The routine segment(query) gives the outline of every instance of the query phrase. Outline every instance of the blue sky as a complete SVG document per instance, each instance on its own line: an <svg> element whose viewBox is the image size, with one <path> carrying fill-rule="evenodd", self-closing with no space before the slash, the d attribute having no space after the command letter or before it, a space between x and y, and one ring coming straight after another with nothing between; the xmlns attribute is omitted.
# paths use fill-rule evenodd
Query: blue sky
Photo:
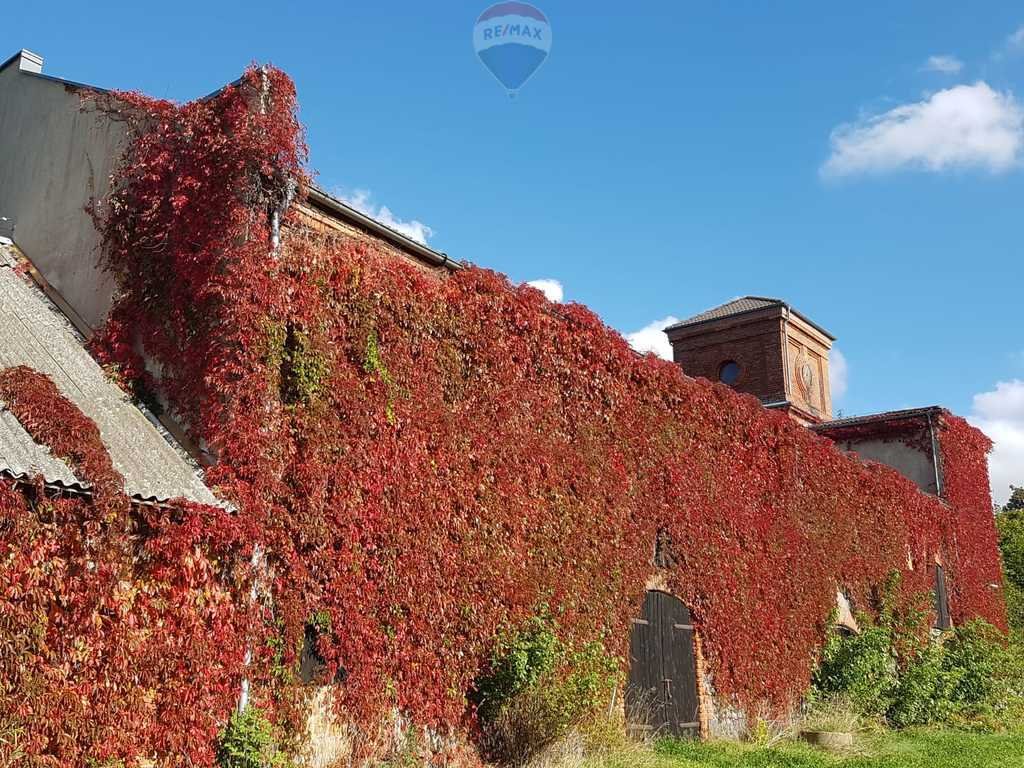
<svg viewBox="0 0 1024 768"><path fill-rule="evenodd" d="M515 280L557 279L567 299L589 304L611 325L629 334L667 316L684 317L744 293L782 297L833 332L848 366L847 387L835 403L846 415L935 403L971 417L997 438L996 488L1024 480L1024 370L1022 225L1024 221L1024 8L1018 3L862 3L839 9L815 2L658 3L622 4L537 1L552 23L551 56L513 101L480 63L472 48L473 22L489 2L305 3L290 17L279 3L67 3L57 0L32 9L25 3L4 9L4 55L24 46L45 55L45 73L185 101L234 79L251 60L276 63L295 78L318 182L414 232L450 255L505 272Z"/></svg>

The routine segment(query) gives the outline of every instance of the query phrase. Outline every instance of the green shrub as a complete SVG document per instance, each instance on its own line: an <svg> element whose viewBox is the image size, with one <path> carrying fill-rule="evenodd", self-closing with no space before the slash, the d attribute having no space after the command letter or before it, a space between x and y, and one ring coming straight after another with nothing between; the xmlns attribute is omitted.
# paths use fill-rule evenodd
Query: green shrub
<svg viewBox="0 0 1024 768"><path fill-rule="evenodd" d="M479 700L479 710L481 717L488 719L492 717L518 693L535 685L541 677L553 671L558 662L560 643L552 628L550 620L545 617L535 617L521 631L507 635L499 639L493 652L489 673L478 681L476 687Z"/></svg>
<svg viewBox="0 0 1024 768"><path fill-rule="evenodd" d="M619 665L600 642L591 642L574 649L561 641L551 618L546 613L533 619L523 628L502 638L496 643L488 673L477 680L476 695L481 726L481 747L489 758L507 764L522 764L573 729L583 724L605 707L618 681Z"/></svg>
<svg viewBox="0 0 1024 768"><path fill-rule="evenodd" d="M974 725L986 728L999 728L1006 722L1015 696L1015 661L1003 635L985 622L975 621L959 627L940 642L933 643L923 650L901 677L889 715L890 721L898 727L921 724L949 724Z"/></svg>
<svg viewBox="0 0 1024 768"><path fill-rule="evenodd" d="M1003 565L1009 623L1012 629L1019 634L1024 635L1024 488L1012 488L1011 498L996 517L996 524L999 535L999 543Z"/></svg>
<svg viewBox="0 0 1024 768"><path fill-rule="evenodd" d="M857 713L867 716L879 716L885 714L891 705L893 692L897 683L897 667L893 649L892 634L888 628L880 626L867 626L859 635L845 636L834 633L830 635L823 650L821 659L812 681L817 698L842 696L848 700Z"/></svg>
<svg viewBox="0 0 1024 768"><path fill-rule="evenodd" d="M1010 662L1005 638L990 625L982 621L974 621L957 628L949 639L942 645L943 669L947 684L946 694L952 704L964 712L999 704L1003 699L1006 680L1005 676Z"/></svg>
<svg viewBox="0 0 1024 768"><path fill-rule="evenodd" d="M977 621L962 625L941 639L922 642L898 659L893 646L893 634L885 627L868 626L861 635L849 637L834 636L829 639L814 677L813 699L839 695L846 696L859 715L882 716L895 727L936 724L967 725L988 729L1000 728L1013 723L1024 707L1024 654L1018 646L1006 646L1006 638L989 624Z"/></svg>
<svg viewBox="0 0 1024 768"><path fill-rule="evenodd" d="M1007 609L1007 615L1009 626L1019 642L1024 642L1024 589L1011 581L1007 577L1004 581L1005 594Z"/></svg>
<svg viewBox="0 0 1024 768"><path fill-rule="evenodd" d="M1012 491L1010 499L996 516L996 524L999 535L999 543L1005 571L1009 579L1018 585L1024 587L1024 488L1011 487Z"/></svg>
<svg viewBox="0 0 1024 768"><path fill-rule="evenodd" d="M942 644L929 642L904 669L890 694L891 702L886 714L889 723L899 728L920 724L927 724L949 720L954 712L949 696L949 680L945 667L945 654Z"/></svg>
<svg viewBox="0 0 1024 768"><path fill-rule="evenodd" d="M273 727L258 708L250 706L241 713L233 713L228 723L219 735L217 750L217 761L219 768L287 768L292 764L286 755L279 750L273 734Z"/></svg>
<svg viewBox="0 0 1024 768"><path fill-rule="evenodd" d="M946 673L949 679L949 698L959 722L989 729L1020 727L1024 706L1024 648L1016 644L1007 644L1005 636L983 621L975 621L958 628L944 647Z"/></svg>

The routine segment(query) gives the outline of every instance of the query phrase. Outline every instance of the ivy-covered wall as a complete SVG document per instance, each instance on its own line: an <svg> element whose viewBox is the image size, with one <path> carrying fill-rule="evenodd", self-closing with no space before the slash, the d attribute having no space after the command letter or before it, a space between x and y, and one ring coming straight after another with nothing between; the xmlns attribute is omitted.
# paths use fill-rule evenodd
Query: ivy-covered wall
<svg viewBox="0 0 1024 768"><path fill-rule="evenodd" d="M497 635L549 606L567 644L598 640L622 659L627 649L630 622L640 606L658 532L673 542L667 584L691 607L717 693L739 706L786 705L804 690L841 586L864 608L892 571L901 571L904 599L913 602L932 587L927 563L941 550L948 561L957 619L979 616L1004 627L992 515L987 505L986 439L962 420L945 414L941 425L950 503L925 495L890 469L844 457L829 441L721 385L686 378L675 364L640 356L584 306L551 304L537 291L473 267L441 280L368 245L291 225L275 251L269 212L287 207L291 180L303 180L304 153L292 84L280 71L254 68L217 97L182 105L122 94L105 105L129 121L133 136L108 198L96 210L107 265L122 290L96 351L138 393L158 390L216 459L207 479L238 507L238 518L207 520L204 535L221 540L221 526L239 526L260 543L266 565L251 643L254 700L282 723L301 721L295 660L306 626L315 616L328 677L336 677L338 710L358 726L367 752L380 719L397 708L413 722L443 731L473 728L469 697ZM183 650L198 640L168 621L152 631ZM210 635L237 649L237 629L225 623ZM159 381L147 373L139 348L163 371ZM189 754L202 765L210 755L196 746Z"/></svg>
<svg viewBox="0 0 1024 768"><path fill-rule="evenodd" d="M238 697L250 617L243 598L251 581L244 555L254 536L243 521L222 510L181 500L160 504L134 502L123 493L123 479L113 467L96 426L42 374L22 366L0 371L0 398L35 440L69 463L89 490L49 488L40 480L0 478L0 764L15 766L97 766L121 758L160 756L164 765L188 757L200 764L211 764L217 730Z"/></svg>

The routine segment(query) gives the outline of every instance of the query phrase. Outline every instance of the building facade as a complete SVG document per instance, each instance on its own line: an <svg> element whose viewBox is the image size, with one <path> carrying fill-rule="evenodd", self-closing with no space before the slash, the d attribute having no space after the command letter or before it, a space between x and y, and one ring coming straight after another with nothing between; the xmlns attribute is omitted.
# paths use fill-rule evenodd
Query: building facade
<svg viewBox="0 0 1024 768"><path fill-rule="evenodd" d="M538 526L564 548L563 567L545 590L555 592L568 572L578 573L576 588L583 592L596 577L582 578L588 556L614 539L625 540L633 531L644 530L642 546L631 547L629 568L624 563L602 564L601 577L624 570L641 574L642 604L633 605L635 617L631 626L629 667L634 690L627 695L627 703L653 697L657 705L638 715L649 728L683 734L727 733L742 728L742 716L730 710L728 700L716 700L716 690L752 691L752 695L767 695L756 670L766 678L772 674L761 655L774 652L763 643L763 632L770 628L782 644L798 633L804 645L793 645L785 661L798 671L808 665L815 619L805 618L820 608L821 617L835 606L848 628L855 629L850 601L838 574L825 573L827 557L815 555L798 583L782 594L770 590L795 573L789 551L780 551L779 541L803 544L802 556L830 542L808 519L825 499L838 527L847 526L844 503L871 529L872 514L883 508L888 524L910 530L904 519L945 518L951 501L945 494L944 467L958 458L943 456L937 430L949 427L951 418L940 409L924 409L856 420L833 421L828 356L835 337L781 299L752 296L737 299L667 328L675 360L687 376L668 365L634 357L618 338L577 314L573 326L548 323L559 314L540 302L539 295L518 295L499 280L466 271L461 274L480 281L475 291L472 285L462 293L433 292L435 287L458 285L459 279L446 279L463 268L461 264L380 224L315 187L294 203L283 232L274 229L273 246L264 251L270 261L278 248L299 245L315 258L324 250L330 257L347 256L365 245L375 256L366 262L381 286L400 291L415 286L444 306L439 318L455 326L463 309L481 296L499 297L482 311L483 319L476 329L491 321L508 336L532 334L539 327L554 335L571 326L602 347L604 354L597 362L587 360L600 374L600 384L561 389L563 379L572 382L581 369L578 358L552 360L546 356L557 344L540 345L531 375L546 364L551 388L537 392L537 403L562 403L549 417L559 428L528 436L544 460L529 465L515 464L520 474L510 479L502 476L509 454L519 461L522 444L491 444L509 423L531 426L530 418L520 414L518 420L506 417L529 382L529 375L517 380L522 386L513 393L502 391L495 401L475 401L472 408L457 399L475 396L477 391L468 382L490 386L494 381L476 379L488 366L470 364L474 350L442 345L435 359L424 351L437 341L429 321L437 319L429 302L418 303L419 296L399 295L395 302L406 324L367 311L350 322L311 323L308 317L273 318L284 340L276 358L279 378L288 371L284 359L299 353L286 345L306 329L306 341L313 347L312 335L326 327L338 333L306 359L305 373L316 374L327 349L340 347L349 327L373 320L390 329L395 359L404 348L409 356L399 361L408 380L416 380L418 394L437 409L430 414L439 425L451 425L468 412L475 418L488 407L494 420L487 432L474 435L473 451L458 442L464 437L459 429L437 430L453 440L444 453L458 472L422 453L432 440L420 439L413 428L420 412L410 411L404 423L394 406L412 408L405 390L395 384L393 373L381 361L378 327L371 325L342 360L352 393L384 399L383 416L374 422L369 405L361 401L347 400L351 418L329 424L339 432L355 423L367 425L367 434L359 433L351 442L366 452L352 456L349 444L329 446L328 458L298 465L301 491L281 503L301 507L303 521L313 520L316 536L302 530L303 552L314 549L332 533L319 523L333 511L337 485L350 485L366 495L359 497L378 517L359 529L359 535L377 529L384 498L409 515L421 514L421 504L410 505L409 499L422 500L424 491L394 470L395 460L382 461L374 451L389 440L409 451L394 456L419 456L424 475L452 471L448 481L425 486L438 495L478 471L476 452L498 457L499 471L482 471L458 499L445 498L415 522L421 532L434 525L442 546L435 554L439 557L452 546L452 538L438 521L444 514L479 506L480 515L499 506L531 477L542 477L563 456L571 454L577 461L575 467L591 467L594 486L610 478L622 480L618 486L610 483L592 498L584 498L588 489L570 477L561 485L536 491L529 503L515 509L515 520L501 520L478 535L485 537L496 531L517 531L527 543L536 531L520 523L543 499L550 500L551 516ZM116 292L109 274L99 267L99 237L88 209L93 201L109 193L109 178L115 174L127 141L121 121L111 119L108 111L94 109L98 89L42 75L42 58L23 50L0 67L0 217L36 285L86 339L102 327ZM306 421L288 422L302 413L302 402L294 401L261 403L278 421L295 429L281 431L282 442L302 430L303 444L287 456L315 454L319 435ZM384 630L379 623L367 631L366 638L391 640L397 633L391 624L415 613L421 632L437 612L413 601L393 611L394 605L376 606L346 618L354 622L379 609L386 614ZM576 424L560 421L564 411L585 402L576 422L582 422L598 409L607 409L609 423L619 418L618 428L630 437L610 450L605 439L606 425L587 424L588 433L573 433ZM646 409L640 413L654 426L649 434L636 435L627 431L633 425L617 409L635 399L644 399ZM163 414L163 423L202 464L216 463L218 457L184 438L185 427ZM593 516L625 509L630 502L639 505L619 530L596 530ZM338 541L310 571L326 570L340 553L352 550L351 541ZM991 528L984 502L974 504L960 516L978 526ZM352 483L335 483L331 471L340 456L354 465ZM683 584L675 574L681 565L704 556L711 558L688 576L691 584ZM499 323L503 316L518 317L528 315L534 321L530 331ZM386 536L384 546L375 541L356 548L367 561L388 548ZM323 297L299 279L291 286L312 304ZM658 382L666 388L663 399L636 388L638 382ZM990 538L964 556L983 555L989 567L994 550ZM491 364L512 378L523 371L511 371L508 355L496 355ZM686 450L644 453L644 447L657 428L657 439L649 442L661 451L667 444L684 446ZM759 399L763 409L751 400L694 379L707 379ZM707 553L711 540L726 547L729 556L718 561ZM812 570L820 587L811 600L802 590ZM573 510L580 511L579 529L560 536ZM404 328L430 328L404 347ZM745 680L736 680L739 654L749 654ZM471 326L458 326L465 339L486 345ZM909 478L923 494L889 471L871 462L887 464ZM449 686L422 697L424 707L453 689ZM274 482L281 480L294 465L273 465ZM347 275L346 287L362 280L362 264ZM339 583L322 585L323 600L340 592ZM402 443L402 424L412 423L412 445ZM671 524L655 525L654 517L672 508ZM530 556L530 546L508 547L507 555ZM801 627L785 627L782 615L801 616ZM773 577L761 583L763 563L774 562ZM336 413L338 401L320 402L320 413ZM379 571L391 580L399 564L391 561ZM858 532L848 528L836 536L841 543L857 537ZM926 584L930 572L908 565L914 576ZM444 389L445 376L464 376L455 382L460 388ZM857 505L866 488L878 504ZM507 483L498 493L487 487L497 476ZM644 487L662 494L655 500L633 491ZM386 533L393 538L405 537L409 531L401 526ZM299 241L309 233L325 237L312 245ZM929 547L940 550L939 536L929 531ZM736 599L736 585L745 578L745 598ZM316 507L306 508L305 497L321 494ZM765 593L774 595L775 604L756 605ZM595 455L607 460L596 469L586 462ZM432 572L427 558L411 571ZM902 548L887 563L903 566ZM435 586L441 592L450 580L447 571ZM306 621L301 609L293 607L291 619ZM977 460L983 440L976 440L971 456ZM415 378L425 373L440 372L438 380ZM851 562L867 559L861 551L848 556ZM344 577L369 571L360 564ZM526 359L533 346L515 351ZM491 548L496 551L506 543L499 537ZM375 296L358 295L370 307ZM489 593L482 610L497 600ZM573 453L588 439L587 452ZM356 474L369 466L375 476ZM237 352L237 348L215 350L226 355ZM447 595L441 594L436 603L444 607ZM504 576L509 582L521 575L513 572ZM764 410L784 412L792 421ZM464 430L473 431L477 424L463 423ZM421 594L410 588L404 593L419 598ZM885 505L899 499L899 510ZM634 596L623 593L617 597L624 602ZM538 571L545 571L545 563L533 563ZM431 664L413 659L419 669ZM267 210L255 210L253 216L267 215ZM708 621L708 615L718 618L718 626ZM589 541L587 548L577 544L577 539ZM694 464L677 463L692 456ZM362 507L356 504L348 511L358 513ZM835 451L826 437L847 455ZM564 443L551 448L564 433ZM849 483L838 493L835 484ZM702 528L691 527L699 516ZM647 471L636 474L635 468L642 465ZM602 368L610 359L615 364L608 369ZM391 594L392 603L405 598ZM399 261L404 270L391 269ZM387 484L379 479L387 472Z"/></svg>

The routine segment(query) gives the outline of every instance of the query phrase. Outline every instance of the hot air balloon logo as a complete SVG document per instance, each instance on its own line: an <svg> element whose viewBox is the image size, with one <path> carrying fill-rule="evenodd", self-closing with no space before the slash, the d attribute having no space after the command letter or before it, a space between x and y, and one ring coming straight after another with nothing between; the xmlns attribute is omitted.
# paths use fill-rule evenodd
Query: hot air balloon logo
<svg viewBox="0 0 1024 768"><path fill-rule="evenodd" d="M502 2L491 6L480 15L475 23L473 37L474 49L484 65L513 96L544 62L550 52L551 40L551 27L545 15L534 6L519 2Z"/></svg>

